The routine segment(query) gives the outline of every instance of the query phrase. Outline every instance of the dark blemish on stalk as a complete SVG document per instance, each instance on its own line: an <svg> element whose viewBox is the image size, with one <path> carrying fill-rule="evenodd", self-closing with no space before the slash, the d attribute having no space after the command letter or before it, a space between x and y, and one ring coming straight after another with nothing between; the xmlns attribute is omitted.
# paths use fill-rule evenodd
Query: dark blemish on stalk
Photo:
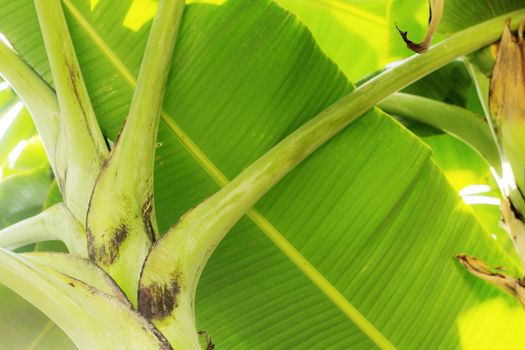
<svg viewBox="0 0 525 350"><path fill-rule="evenodd" d="M48 171L49 180L52 181L55 179L55 176L52 170L50 168Z"/></svg>
<svg viewBox="0 0 525 350"><path fill-rule="evenodd" d="M86 230L86 237L88 252L88 256L90 260L96 262L96 258L94 252L94 238L89 226L88 226Z"/></svg>
<svg viewBox="0 0 525 350"><path fill-rule="evenodd" d="M123 121L120 129L116 139L115 142L113 149L115 149L117 146L120 140L122 134L123 134L125 127L126 126L128 117L126 115L126 117Z"/></svg>
<svg viewBox="0 0 525 350"><path fill-rule="evenodd" d="M148 326L141 325L141 329L145 331L146 332L152 332L160 342L160 348L158 349L165 350L173 350L172 346L169 343L163 334L151 323L147 320L145 320L145 324ZM135 311L131 306L130 308L131 311Z"/></svg>
<svg viewBox="0 0 525 350"><path fill-rule="evenodd" d="M76 287L75 286L73 283L69 282L68 285L72 287Z"/></svg>
<svg viewBox="0 0 525 350"><path fill-rule="evenodd" d="M207 345L205 350L214 350L215 348L215 344L213 343L211 338L209 334L205 331L199 331L198 334L203 337L204 337Z"/></svg>
<svg viewBox="0 0 525 350"><path fill-rule="evenodd" d="M109 264L112 264L116 258L119 252L119 248L126 238L128 234L128 227L124 224L122 224L116 228L113 235L113 238L110 240L107 255Z"/></svg>
<svg viewBox="0 0 525 350"><path fill-rule="evenodd" d="M522 222L523 222L524 217L523 216L515 206L510 198L509 199L510 208L515 218ZM520 192L521 194L521 191Z"/></svg>
<svg viewBox="0 0 525 350"><path fill-rule="evenodd" d="M64 169L63 176L63 185L65 191L66 185L68 172L68 168L67 163Z"/></svg>
<svg viewBox="0 0 525 350"><path fill-rule="evenodd" d="M154 325L150 324L151 330L156 337L157 337L161 344L159 345L161 345L160 349L163 350L173 350L173 348L166 338L165 337Z"/></svg>
<svg viewBox="0 0 525 350"><path fill-rule="evenodd" d="M156 236L154 228L152 222L151 218L151 214L153 209L153 198L151 194L150 194L142 207L141 214L142 221L145 227L146 231L147 234L151 242L154 243L156 239Z"/></svg>
<svg viewBox="0 0 525 350"><path fill-rule="evenodd" d="M78 84L81 83L81 79L80 72L75 69L75 65L66 58L65 60L65 64L68 70L68 75L72 85L73 92L80 108L86 126L89 126L88 117L85 108L78 89ZM90 137L90 140L94 140L94 138L89 127L85 127Z"/></svg>
<svg viewBox="0 0 525 350"><path fill-rule="evenodd" d="M483 275L491 276L500 278L502 279L506 279L506 276L499 273L495 273L487 269L483 269L479 267L472 264L469 260L466 255L462 254L456 256L456 258L463 266ZM476 258L472 257L470 257L471 262L472 261L479 262L480 260Z"/></svg>
<svg viewBox="0 0 525 350"><path fill-rule="evenodd" d="M519 185L516 185L517 188L520 194L520 195L524 202L525 202L525 198L524 194L521 189Z"/></svg>
<svg viewBox="0 0 525 350"><path fill-rule="evenodd" d="M180 293L181 289L180 285L176 279L175 279L165 284L159 284L155 283L147 287L140 287L138 295L138 309L140 313L148 319L161 320L169 316L178 305L177 298Z"/></svg>
<svg viewBox="0 0 525 350"><path fill-rule="evenodd" d="M103 137L105 144L108 150L111 150L110 139L107 137Z"/></svg>
<svg viewBox="0 0 525 350"><path fill-rule="evenodd" d="M110 240L98 248L95 244L93 235L88 227L87 234L87 242L89 255L90 259L94 261L98 264L105 265L112 265L118 256L120 247L127 237L129 232L128 228L125 224L121 224L114 230Z"/></svg>
<svg viewBox="0 0 525 350"><path fill-rule="evenodd" d="M66 59L65 60L65 64L68 70L69 79L70 79L75 97L82 111L84 118L86 118L86 112L83 105L78 89L78 86L77 86L79 78L80 78L79 73L75 68L73 64Z"/></svg>

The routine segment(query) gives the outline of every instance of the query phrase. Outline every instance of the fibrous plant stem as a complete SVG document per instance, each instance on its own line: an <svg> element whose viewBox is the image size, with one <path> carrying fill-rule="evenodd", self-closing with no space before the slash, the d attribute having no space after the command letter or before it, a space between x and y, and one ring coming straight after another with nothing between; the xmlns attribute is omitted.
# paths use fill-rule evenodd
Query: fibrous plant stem
<svg viewBox="0 0 525 350"><path fill-rule="evenodd" d="M88 249L90 257L110 274L136 306L138 281L141 268L152 244L158 236L153 197L153 172L157 133L165 87L172 60L172 56L185 2L181 0L166 0L160 2L149 36L136 88L132 100L128 117L122 129L116 144L102 170L95 186L91 200L87 220Z"/></svg>
<svg viewBox="0 0 525 350"><path fill-rule="evenodd" d="M0 40L0 74L9 84L13 89L29 111L36 126L52 168L56 174L56 161L57 153L56 144L60 128L59 111L57 99L55 93L13 50L4 42Z"/></svg>
<svg viewBox="0 0 525 350"><path fill-rule="evenodd" d="M382 109L390 114L421 122L442 130L456 137L462 141L468 144L482 156L486 159L489 165L496 169L500 169L501 163L498 149L489 126L483 118L464 108L446 103L423 97L404 93L394 93L377 105Z"/></svg>
<svg viewBox="0 0 525 350"><path fill-rule="evenodd" d="M54 82L59 107L60 119L60 126L56 143L55 174L64 199L74 216L81 222L85 221L89 200L97 177L108 152L106 144L100 129L86 89L64 15L60 0L35 0L35 4Z"/></svg>
<svg viewBox="0 0 525 350"><path fill-rule="evenodd" d="M11 249L15 249L30 244L42 241L53 240L60 240L64 242L70 253L80 255L78 256L87 257L86 235L85 229L82 224L75 219L67 207L62 203L58 203L48 208L42 212L32 217L28 218L10 226L0 230L0 247Z"/></svg>

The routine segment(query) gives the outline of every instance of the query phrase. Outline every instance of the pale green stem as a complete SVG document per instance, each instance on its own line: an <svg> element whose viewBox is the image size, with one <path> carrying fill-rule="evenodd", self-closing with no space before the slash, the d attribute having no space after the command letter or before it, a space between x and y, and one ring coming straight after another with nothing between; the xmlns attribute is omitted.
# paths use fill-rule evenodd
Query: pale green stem
<svg viewBox="0 0 525 350"><path fill-rule="evenodd" d="M10 48L4 42L0 40L0 74L9 84L13 89L29 111L35 124L49 159L51 166L56 175L55 166L56 146L60 125L58 103L54 92L23 60Z"/></svg>
<svg viewBox="0 0 525 350"><path fill-rule="evenodd" d="M154 246L144 266L140 284L139 305L146 314L151 314L153 321L173 345L177 341L184 342L180 334L189 333L194 329L187 317L191 315L194 295L198 279L207 260L215 248L240 217L276 183L299 163L333 136L359 117L390 95L457 58L496 41L500 36L506 19L510 17L516 24L519 18L525 16L525 10L520 10L490 20L457 33L433 47L425 54L411 57L400 65L375 77L341 99L295 131L251 165L222 189L188 213ZM166 300L175 297L178 304L172 308L163 308ZM377 343L380 348L388 348L388 343ZM182 321L178 314L185 317Z"/></svg>
<svg viewBox="0 0 525 350"><path fill-rule="evenodd" d="M72 274L71 266L65 270L77 277L72 277L54 269L49 266L49 260L37 255L27 256L16 254L0 248L0 283L5 285L37 307L60 327L71 339L79 349L170 349L165 339L156 331L152 325L118 298L96 288L88 283L96 280L100 282L100 276L96 277L94 271L86 271L86 266ZM77 259L66 257L61 259L82 267L82 262ZM84 260L84 265L90 264Z"/></svg>
<svg viewBox="0 0 525 350"><path fill-rule="evenodd" d="M86 232L83 226L71 213L64 204L58 203L36 215L0 230L0 246L9 249L15 249L22 246L42 241L55 240L59 240L63 241L70 252L87 258Z"/></svg>
<svg viewBox="0 0 525 350"><path fill-rule="evenodd" d="M119 287L114 282L109 275L88 259L72 254L52 252L30 252L18 254L25 260L30 261L41 266L45 266L63 274L78 280L100 291L113 296L126 305L131 307L131 305Z"/></svg>
<svg viewBox="0 0 525 350"><path fill-rule="evenodd" d="M486 159L491 166L497 169L501 166L501 162L498 149L493 138L491 129L483 118L466 109L431 99L409 94L401 93L395 93L390 96L377 105L386 112L390 114L403 117L421 122L442 130L452 135L471 146L475 150Z"/></svg>
<svg viewBox="0 0 525 350"><path fill-rule="evenodd" d="M128 116L112 157L118 159L118 166L123 175L119 183L127 190L136 192L139 197L152 190L154 161L158 128L166 84L172 61L172 56L184 7L184 0L160 0L158 7L158 14L154 21L150 32Z"/></svg>
<svg viewBox="0 0 525 350"><path fill-rule="evenodd" d="M114 148L97 181L92 196L87 219L89 253L91 258L107 271L121 287L134 305L136 304L138 281L141 269L152 243L158 237L158 232L153 199L153 175L156 140L165 87L184 6L184 0L166 0L159 2L159 7L150 32L135 92L131 104L129 115Z"/></svg>
<svg viewBox="0 0 525 350"><path fill-rule="evenodd" d="M98 124L86 89L61 5L60 0L35 0L35 4L55 86L59 107L61 125L57 141L57 148L59 153L56 158L57 179L66 202L73 213L81 222L85 220L90 197L97 177L108 152L104 139Z"/></svg>

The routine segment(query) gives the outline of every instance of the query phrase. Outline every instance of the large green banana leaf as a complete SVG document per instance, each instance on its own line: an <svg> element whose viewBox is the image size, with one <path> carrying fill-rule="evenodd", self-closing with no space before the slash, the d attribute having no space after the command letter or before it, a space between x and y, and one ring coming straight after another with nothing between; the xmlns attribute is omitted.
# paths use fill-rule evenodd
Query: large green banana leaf
<svg viewBox="0 0 525 350"><path fill-rule="evenodd" d="M294 0L276 0L281 4L298 16L312 32L319 45L330 58L336 62L349 78L360 77L360 72L370 73L382 67L378 63L377 58L382 56L387 62L414 54L406 46L395 28L396 24L416 40L423 37L426 24L428 20L428 1L420 0L375 0L366 2L366 6L359 0L310 1ZM470 186L484 185L492 190L470 196L465 200L470 203L485 227L493 234L508 253L516 258L515 250L507 233L498 226L500 212L495 200L499 197L496 184L487 165L475 152L448 135L442 134L419 123L404 119L403 123L422 138L432 149L434 158L454 188L460 191ZM406 88L404 92L427 97L469 109L482 117L483 113L475 87L462 61L455 61ZM492 17L523 7L522 0L489 1L485 0L474 1L447 0L443 19L438 29L443 34L448 34ZM367 46L362 44L359 38L365 36L369 37L368 45L375 46L374 59L369 59ZM382 23L370 19L381 15L385 18ZM439 41L444 35L436 35L433 41ZM488 200L494 200L493 204L482 203Z"/></svg>
<svg viewBox="0 0 525 350"><path fill-rule="evenodd" d="M416 349L490 348L520 344L525 316L514 300L466 273L454 260L454 254L466 252L516 271L513 261L493 240L454 191L431 158L429 148L393 119L375 110L367 114L316 152L256 205L256 209L238 223L216 251L205 270L197 296L198 327L211 334L218 349L369 349L377 346ZM266 0L231 0L222 5L196 4L187 6L176 51L160 129L155 182L159 224L163 231L187 210L211 194L287 134L351 89L350 83L322 53L302 23L276 5ZM114 139L128 108L150 21L144 15L150 1L96 1L64 0L64 6L86 83L104 133ZM30 65L51 84L49 70L31 0L0 0L0 29Z"/></svg>

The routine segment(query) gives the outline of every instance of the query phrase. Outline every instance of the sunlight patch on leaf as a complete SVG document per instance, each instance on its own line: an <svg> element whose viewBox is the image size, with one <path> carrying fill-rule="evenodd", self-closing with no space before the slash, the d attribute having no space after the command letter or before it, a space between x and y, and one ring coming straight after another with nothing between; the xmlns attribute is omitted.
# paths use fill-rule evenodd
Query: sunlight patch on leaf
<svg viewBox="0 0 525 350"><path fill-rule="evenodd" d="M323 6L336 10L340 11L346 14L361 18L382 27L386 26L387 24L386 20L382 17L373 14L360 8L360 7L342 1L326 0L307 0L307 1L316 3Z"/></svg>
<svg viewBox="0 0 525 350"><path fill-rule="evenodd" d="M501 200L500 199L496 197L486 196L471 195L469 196L464 196L462 197L465 203L471 205L482 204L499 206L501 204Z"/></svg>
<svg viewBox="0 0 525 350"><path fill-rule="evenodd" d="M480 184L478 185L469 185L460 190L459 193L465 203L471 205L480 204L495 205L499 206L501 204L501 200L497 197L485 195L481 195L481 194L489 192L492 190L491 186L484 184Z"/></svg>
<svg viewBox="0 0 525 350"><path fill-rule="evenodd" d="M502 164L502 173L501 178L495 169L491 167L491 171L503 195L508 196L511 190L515 190L517 187L512 168L509 162L505 161Z"/></svg>
<svg viewBox="0 0 525 350"><path fill-rule="evenodd" d="M11 125L19 114L23 107L23 106L22 102L18 102L12 107L8 110L8 111L0 120L0 139L3 137Z"/></svg>
<svg viewBox="0 0 525 350"><path fill-rule="evenodd" d="M498 298L486 301L470 309L459 317L458 322L458 331L461 343L461 348L466 350L499 349L521 349L523 344L521 335L525 329L525 314L519 305L503 298ZM482 342L479 335L484 334Z"/></svg>
<svg viewBox="0 0 525 350"><path fill-rule="evenodd" d="M463 196L479 194L483 193L490 192L491 188L489 185L483 184L479 184L481 185L470 185L465 187L461 190L459 192L460 195Z"/></svg>
<svg viewBox="0 0 525 350"><path fill-rule="evenodd" d="M90 10L93 12L96 7L100 1L101 0L90 0Z"/></svg>
<svg viewBox="0 0 525 350"><path fill-rule="evenodd" d="M16 162L20 156L22 152L27 145L27 141L25 140L21 140L9 154L7 159L8 163L8 166L10 169L14 168Z"/></svg>
<svg viewBox="0 0 525 350"><path fill-rule="evenodd" d="M11 44L7 39L4 34L0 32L0 41L4 42L9 48L13 49L13 46Z"/></svg>
<svg viewBox="0 0 525 350"><path fill-rule="evenodd" d="M156 13L158 5L158 2L153 0L134 0L130 7L123 22L123 26L135 32L140 30L140 28L154 17Z"/></svg>
<svg viewBox="0 0 525 350"><path fill-rule="evenodd" d="M278 4L298 17L309 29L325 54L335 61L348 78L355 81L360 79L374 71L382 68L385 63L389 61L388 53L389 41L389 28L388 21L379 15L364 9L350 2L338 0L333 1L323 0L275 0Z"/></svg>
<svg viewBox="0 0 525 350"><path fill-rule="evenodd" d="M211 4L216 5L220 5L224 4L227 0L187 0L186 3L187 4L198 3Z"/></svg>

